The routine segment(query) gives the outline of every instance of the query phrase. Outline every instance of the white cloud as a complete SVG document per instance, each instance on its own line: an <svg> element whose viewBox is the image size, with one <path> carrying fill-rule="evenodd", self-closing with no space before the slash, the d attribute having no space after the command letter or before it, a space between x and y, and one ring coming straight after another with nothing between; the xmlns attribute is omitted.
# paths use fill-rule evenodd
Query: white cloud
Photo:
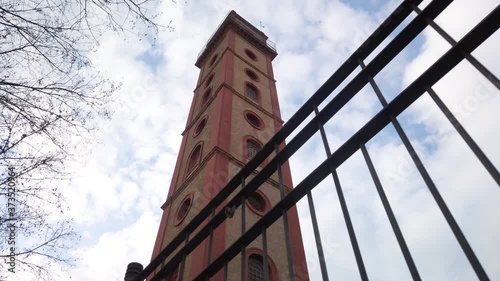
<svg viewBox="0 0 500 281"><path fill-rule="evenodd" d="M76 250L74 255L80 257L80 261L77 267L68 272L73 280L122 280L128 263L135 261L143 264L150 259L150 253L144 249L152 249L157 232L159 217L150 212L146 212L123 229L115 232L105 232L101 234L96 244Z"/></svg>
<svg viewBox="0 0 500 281"><path fill-rule="evenodd" d="M65 192L74 217L82 229L92 229L84 236L81 247L75 251L82 258L70 272L74 280L88 280L88 271L105 281L122 279L128 262L139 261L145 264L149 261L161 212L159 208L165 200L191 101L198 71L193 65L199 51L225 13L232 8L257 26L262 22L264 31L277 43L279 55L273 63L284 119L292 115L298 108L376 27L399 1L389 1L375 14L353 8L344 2L283 3L275 10L271 1L252 2L220 0L200 4L165 1L161 21L175 27L175 31L160 35L154 53L162 58L154 70L140 57L151 48L146 43L130 39L125 42L112 34L105 38L96 54L96 63L113 79L124 82L118 96L117 112L102 136L102 144L93 146L86 163ZM491 276L500 278L498 244L495 239L500 233L500 228L494 217L499 211L495 204L499 198L498 190L429 98L421 98L401 119L431 174ZM469 280L473 274L404 148L392 131L384 131L383 136L370 142L369 150L421 274L424 280ZM373 280L409 280L407 269L371 179L361 156L358 152L339 169L339 174L368 271ZM499 92L464 63L436 85L435 90L452 109L495 164L500 165L500 154L496 148L498 141L498 122L494 121L495 111L500 105ZM359 278L348 236L331 176L313 191L331 279L348 280ZM371 89L366 87L361 95L357 97L327 125L327 133L332 149L336 148L378 111L380 106ZM424 32L424 43L416 58L398 57L398 70L380 76L379 84L398 75L402 84L390 88L404 87L423 71L450 46L429 29ZM495 5L494 1L455 1L447 12L437 19L457 40ZM326 156L317 134L313 141L299 151L291 161L295 185ZM319 267L314 263L315 249L307 206L304 200L298 205L312 280L319 280ZM500 37L496 36L475 54L496 73L500 73L497 51ZM424 133L431 139L433 150L427 149L429 140L422 137ZM464 11L474 11L472 17L464 16ZM460 108L471 108L460 114Z"/></svg>
<svg viewBox="0 0 500 281"><path fill-rule="evenodd" d="M491 237L498 236L499 226L490 215L498 213L498 187L451 127L449 123L429 98L423 97L400 119L403 124L435 182L491 278L498 276L498 243ZM369 147L376 167L421 275L424 280L470 280L476 277L443 217L400 141L395 141L393 128L391 133L375 138ZM351 214L368 272L371 280L405 280L410 278L397 245L366 168L359 156L355 155L339 169L340 178ZM482 77L467 63L463 63L434 87L440 95L491 159L498 166L500 156L495 148L498 141L498 122L491 119L498 105L498 90ZM339 206L331 179L327 179L312 193L319 194L315 199L324 244L334 244L335 254L326 254L330 275L343 280L359 278L342 217L339 209L323 208L317 206ZM424 44L418 56L409 64L403 60L398 69L405 74L402 88L419 75L450 47L445 41L432 31L425 30ZM441 18L442 26L453 26L451 33L458 37L470 29L478 21L478 17L463 17L462 13L451 15ZM496 38L492 37L475 55L490 66L493 73L498 73L498 64L495 52ZM483 16L494 4L489 2L478 8L473 1L456 3L459 10L480 9L474 14ZM292 170L310 167L314 161L304 152L292 165ZM305 202L299 205L303 219L305 237L312 237ZM357 121L355 111L350 111L335 123L354 124L352 118ZM320 279L318 266L311 266L313 279ZM308 240L305 247L314 251L313 241ZM313 265L316 254L312 252L309 263ZM458 27L452 24L459 18L461 22ZM336 130L331 133L338 135L341 131ZM338 256L349 261L343 263ZM432 150L427 149L431 140ZM350 165L353 161L359 164Z"/></svg>

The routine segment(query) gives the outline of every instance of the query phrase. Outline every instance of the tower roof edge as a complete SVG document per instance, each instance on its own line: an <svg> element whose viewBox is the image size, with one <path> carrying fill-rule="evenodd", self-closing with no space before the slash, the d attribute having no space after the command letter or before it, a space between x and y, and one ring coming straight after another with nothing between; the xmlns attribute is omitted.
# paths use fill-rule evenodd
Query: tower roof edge
<svg viewBox="0 0 500 281"><path fill-rule="evenodd" d="M266 34L247 21L233 10L231 10L226 17L217 28L216 30L209 39L199 54L195 66L200 67L210 51L216 46L218 42L225 34L229 29L233 29L240 35L244 37L254 44L267 54L273 59L277 56L276 48L273 42L269 40Z"/></svg>

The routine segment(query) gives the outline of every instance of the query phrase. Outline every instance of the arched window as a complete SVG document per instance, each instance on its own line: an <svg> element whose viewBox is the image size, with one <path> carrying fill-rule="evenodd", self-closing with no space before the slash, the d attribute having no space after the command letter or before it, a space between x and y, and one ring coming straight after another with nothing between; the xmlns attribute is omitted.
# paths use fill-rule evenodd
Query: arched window
<svg viewBox="0 0 500 281"><path fill-rule="evenodd" d="M201 144L198 144L192 152L188 161L187 170L186 168L187 174L189 173L199 164L201 156L201 152L202 148Z"/></svg>
<svg viewBox="0 0 500 281"><path fill-rule="evenodd" d="M206 81L206 82L205 86L208 87L211 83L214 77L214 73L212 73L208 78Z"/></svg>
<svg viewBox="0 0 500 281"><path fill-rule="evenodd" d="M202 106L209 100L211 93L211 88L207 89L204 93L202 97L202 103L201 101Z"/></svg>
<svg viewBox="0 0 500 281"><path fill-rule="evenodd" d="M246 93L247 97L248 97L253 100L257 102L258 102L258 89L254 86L250 84L246 84Z"/></svg>
<svg viewBox="0 0 500 281"><path fill-rule="evenodd" d="M214 64L218 57L218 54L215 54L212 58L209 64L209 68L210 67Z"/></svg>
<svg viewBox="0 0 500 281"><path fill-rule="evenodd" d="M246 69L245 72L250 79L254 81L259 81L259 78L257 74L253 71L249 69Z"/></svg>
<svg viewBox="0 0 500 281"><path fill-rule="evenodd" d="M264 277L264 267L263 260L262 256L255 254L253 254L249 256L248 263L248 281L261 281L265 280Z"/></svg>
<svg viewBox="0 0 500 281"><path fill-rule="evenodd" d="M253 140L249 139L248 141L247 139L247 159L248 161L252 159L257 153L261 148L261 145L257 142Z"/></svg>
<svg viewBox="0 0 500 281"><path fill-rule="evenodd" d="M264 261L261 255L257 254L251 254L248 258L248 281L264 281ZM270 264L269 267L269 280L274 280L272 270Z"/></svg>
<svg viewBox="0 0 500 281"><path fill-rule="evenodd" d="M264 270L264 266L263 253L261 249L255 248L247 249L247 281L261 281L265 280ZM271 257L268 255L268 267L269 279L267 280L274 281L279 280L276 267Z"/></svg>

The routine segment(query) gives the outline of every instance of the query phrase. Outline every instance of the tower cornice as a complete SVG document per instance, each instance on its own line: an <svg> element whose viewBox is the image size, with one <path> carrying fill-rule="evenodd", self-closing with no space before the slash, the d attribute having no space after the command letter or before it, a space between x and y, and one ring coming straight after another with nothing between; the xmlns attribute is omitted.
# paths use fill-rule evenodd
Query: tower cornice
<svg viewBox="0 0 500 281"><path fill-rule="evenodd" d="M233 29L238 34L246 39L256 47L273 59L278 55L274 45L263 32L259 30L239 15L233 10L232 10L219 26L215 32L210 38L200 53L195 64L197 67L201 68L202 63L206 60L206 58L217 45L229 29Z"/></svg>
<svg viewBox="0 0 500 281"><path fill-rule="evenodd" d="M206 157L203 158L200 164L186 179L183 183L175 188L175 192L171 196L167 197L166 201L162 204L161 209L165 209L172 201L176 199L191 182L199 171L200 171L206 166L208 161L217 153L223 156L233 163L241 167L242 167L246 164L241 161L233 156L228 152L223 150L218 147L213 147ZM266 182L275 188L279 190L279 182L272 178L267 178ZM291 186L284 185L285 192L287 193L293 190ZM258 171L256 170L252 172L252 175L257 175ZM258 168L261 169L262 167Z"/></svg>

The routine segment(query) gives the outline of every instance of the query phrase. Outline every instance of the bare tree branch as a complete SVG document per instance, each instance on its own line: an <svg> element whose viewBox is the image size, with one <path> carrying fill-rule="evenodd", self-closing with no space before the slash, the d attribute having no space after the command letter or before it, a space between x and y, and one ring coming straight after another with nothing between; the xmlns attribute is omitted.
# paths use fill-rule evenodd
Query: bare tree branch
<svg viewBox="0 0 500 281"><path fill-rule="evenodd" d="M73 229L71 219L55 215L65 213L68 209L59 189L71 177L65 165L72 157L79 156L77 144L90 140L97 129L94 124L98 118L109 118L110 112L108 106L119 86L101 75L93 66L89 56L99 43L101 35L110 30L154 40L159 30L172 31L172 27L156 24L158 0L3 0L0 6L0 258L4 259L9 256L7 224L15 223L19 241L15 253L20 269L31 272L39 280L52 280L50 264L71 264L74 260L69 251L79 236ZM16 182L15 215L5 208L9 194L8 181ZM13 168L15 176L9 175L8 168ZM0 262L1 269L6 266L4 262ZM0 275L1 280L9 278Z"/></svg>

